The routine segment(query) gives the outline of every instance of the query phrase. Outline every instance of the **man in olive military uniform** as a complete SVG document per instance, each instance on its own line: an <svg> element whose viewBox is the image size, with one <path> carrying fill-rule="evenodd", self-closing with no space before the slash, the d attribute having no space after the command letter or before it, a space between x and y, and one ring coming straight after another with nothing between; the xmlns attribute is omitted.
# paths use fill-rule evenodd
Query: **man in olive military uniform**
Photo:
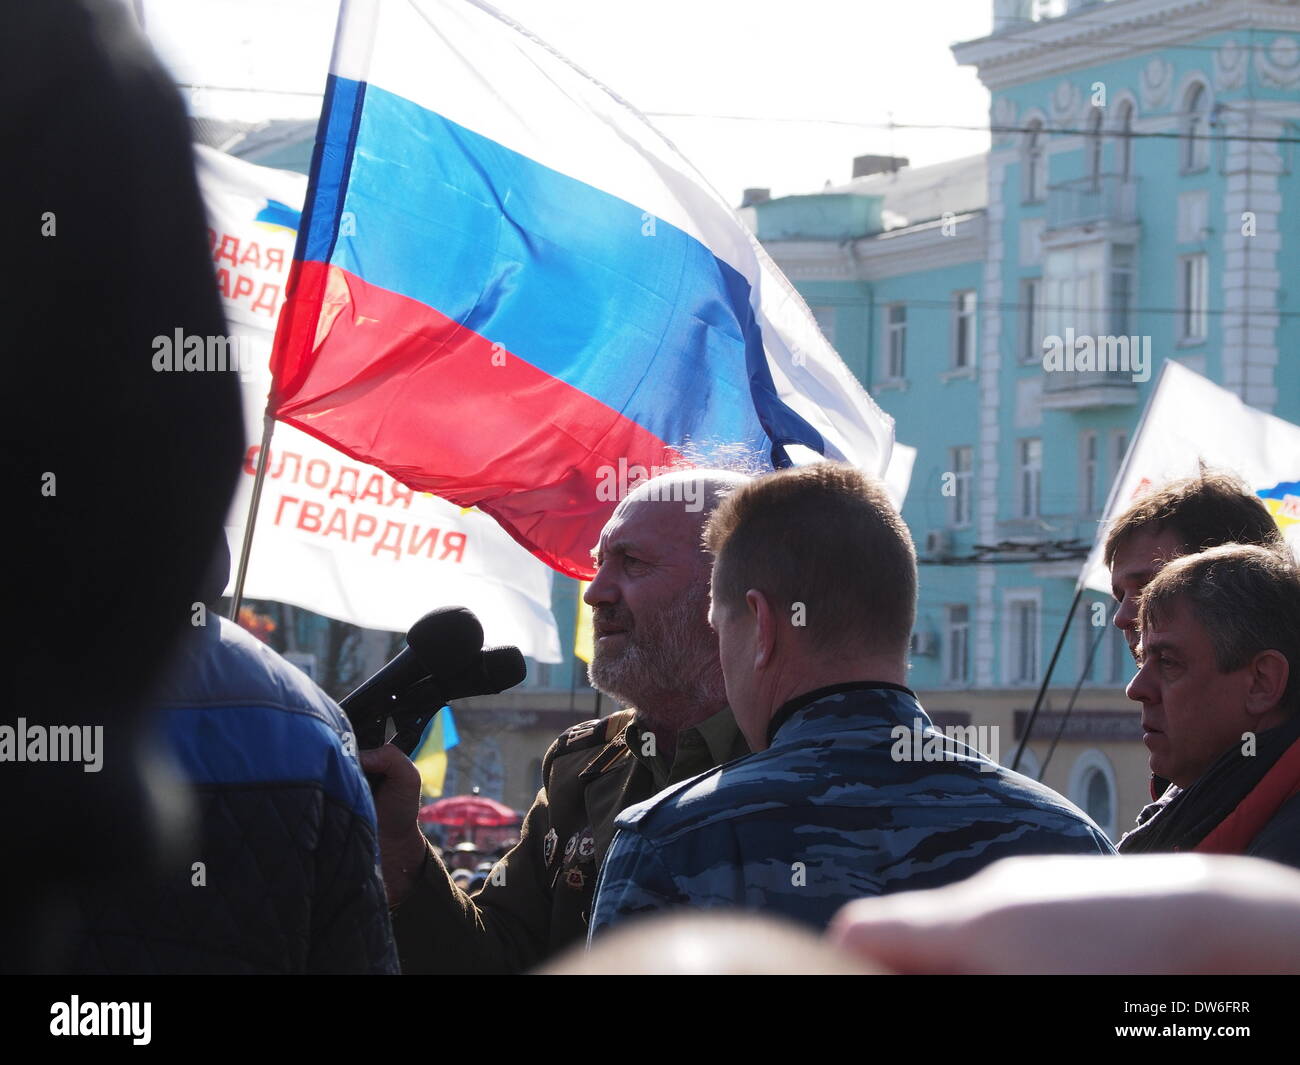
<svg viewBox="0 0 1300 1065"><path fill-rule="evenodd" d="M456 887L418 828L419 775L410 761L391 745L361 753L365 770L384 779L374 787L384 876L402 968L405 973L467 974L526 971L586 936L598 869L611 842L616 814L668 786L749 753L727 705L715 636L708 624L710 558L702 546L703 523L724 494L748 478L724 471L692 471L665 475L642 484L620 504L603 531L595 555L597 574L583 597L593 608L594 649L589 674L592 685L629 707L610 716L571 727L552 744L543 761L541 790L524 820L518 844L493 869L486 884L471 897Z"/></svg>

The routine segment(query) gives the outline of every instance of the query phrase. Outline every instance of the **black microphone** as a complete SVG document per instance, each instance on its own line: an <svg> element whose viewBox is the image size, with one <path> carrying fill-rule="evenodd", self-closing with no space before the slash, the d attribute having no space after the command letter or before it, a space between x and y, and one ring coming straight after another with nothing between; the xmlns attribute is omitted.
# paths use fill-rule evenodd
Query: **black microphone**
<svg viewBox="0 0 1300 1065"><path fill-rule="evenodd" d="M442 707L454 699L500 693L522 682L528 674L524 657L517 647L506 646L485 649L472 656L458 668L444 673L436 673L419 682L395 700L392 715L396 730L391 742L409 756L418 744L428 722Z"/></svg>
<svg viewBox="0 0 1300 1065"><path fill-rule="evenodd" d="M383 743L386 720L393 713L396 697L431 675L454 675L476 660L483 643L482 627L475 615L465 607L444 607L426 614L413 625L406 636L407 647L340 702L353 726L360 748L376 747Z"/></svg>

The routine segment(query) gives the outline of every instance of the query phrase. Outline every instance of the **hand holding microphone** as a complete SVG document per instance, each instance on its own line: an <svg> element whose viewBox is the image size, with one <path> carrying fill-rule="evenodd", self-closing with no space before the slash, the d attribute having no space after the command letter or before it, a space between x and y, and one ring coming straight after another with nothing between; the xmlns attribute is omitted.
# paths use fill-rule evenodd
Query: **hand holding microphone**
<svg viewBox="0 0 1300 1065"><path fill-rule="evenodd" d="M429 720L451 699L501 692L520 683L527 673L523 657L516 647L484 648L482 626L472 612L462 607L444 607L426 614L407 632L407 646L384 667L341 701L357 737L362 765L372 789L378 825L382 870L390 908L398 905L411 890L430 854L417 822L421 785L419 773L408 757L418 743ZM391 743L384 742L390 718L395 729Z"/></svg>
<svg viewBox="0 0 1300 1065"><path fill-rule="evenodd" d="M414 750L429 720L449 700L504 691L522 682L527 673L523 657L516 647L483 648L483 628L473 613L464 607L444 607L424 615L406 634L407 646L390 662L341 701L361 748L375 748L384 743L389 718L396 728L391 742L408 755Z"/></svg>

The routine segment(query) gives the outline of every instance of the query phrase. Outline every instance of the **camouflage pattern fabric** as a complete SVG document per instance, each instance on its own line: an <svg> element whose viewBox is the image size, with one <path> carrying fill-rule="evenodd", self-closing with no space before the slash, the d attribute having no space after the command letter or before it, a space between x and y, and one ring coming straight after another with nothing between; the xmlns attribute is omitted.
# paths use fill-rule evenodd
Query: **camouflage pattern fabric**
<svg viewBox="0 0 1300 1065"><path fill-rule="evenodd" d="M1038 854L1114 854L1110 841L1089 817L1051 789L1006 769L935 727L910 691L899 686L858 684L819 690L778 711L776 733L768 750L717 767L623 811L616 821L617 832L601 871L589 938L626 919L676 907L737 907L768 912L822 928L843 904L855 898L937 886L960 880L1002 857Z"/></svg>

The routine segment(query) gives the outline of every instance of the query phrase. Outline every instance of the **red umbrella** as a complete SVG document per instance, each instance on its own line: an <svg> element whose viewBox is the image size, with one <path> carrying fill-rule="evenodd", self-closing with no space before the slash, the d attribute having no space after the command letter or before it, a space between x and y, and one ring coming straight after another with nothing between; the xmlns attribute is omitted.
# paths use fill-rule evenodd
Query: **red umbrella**
<svg viewBox="0 0 1300 1065"><path fill-rule="evenodd" d="M461 795L438 800L423 807L419 813L419 822L427 824L438 824L463 828L512 826L521 822L521 814L501 803L486 797L470 795Z"/></svg>

